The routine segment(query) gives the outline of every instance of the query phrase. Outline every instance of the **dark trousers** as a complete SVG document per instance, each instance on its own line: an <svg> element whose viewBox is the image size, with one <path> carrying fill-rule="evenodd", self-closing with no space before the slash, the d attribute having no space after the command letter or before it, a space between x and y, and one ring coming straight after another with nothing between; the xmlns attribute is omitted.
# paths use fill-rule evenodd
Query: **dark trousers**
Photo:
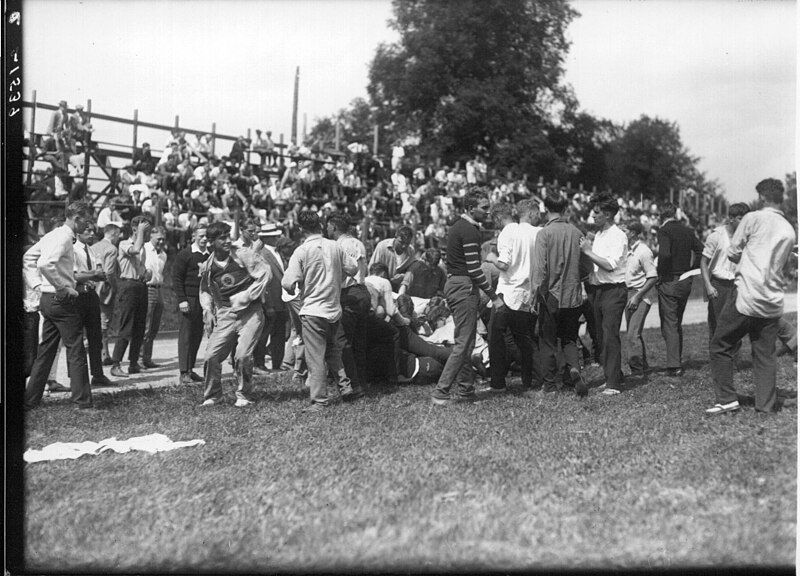
<svg viewBox="0 0 800 576"><path fill-rule="evenodd" d="M743 315L735 308L736 292L735 288L726 305L717 319L717 326L710 347L710 361L717 403L726 404L734 401L738 398L733 381L734 364L733 359L735 351L746 334L750 337L753 362L753 378L755 385L755 407L757 411L768 412L774 410L776 399L776 341L779 329L780 318L756 318Z"/></svg>
<svg viewBox="0 0 800 576"><path fill-rule="evenodd" d="M138 364L139 356L144 337L147 314L147 287L143 282L121 279L118 283L118 300L116 305L118 313L117 338L112 358L114 364L120 364L130 343L129 360L130 365Z"/></svg>
<svg viewBox="0 0 800 576"><path fill-rule="evenodd" d="M342 359L345 370L354 387L364 385L367 372L367 320L370 313L371 301L367 288L363 285L355 285L343 289L341 293L342 316L341 321L346 341L342 353Z"/></svg>
<svg viewBox="0 0 800 576"><path fill-rule="evenodd" d="M567 370L574 368L580 370L580 364L576 342L578 338L579 320L582 313L582 307L570 308L559 308L557 299L553 295L548 293L544 304L540 306L538 321L539 356L541 368L543 385L548 390L555 389L555 376L558 370L557 349L559 339Z"/></svg>
<svg viewBox="0 0 800 576"><path fill-rule="evenodd" d="M36 407L41 401L48 376L55 358L59 343L63 340L67 350L67 362L70 380L71 401L82 407L92 406L92 397L85 350L83 343L83 325L74 298L57 299L55 294L45 293L41 295L40 310L44 318L41 340L25 392L25 408Z"/></svg>
<svg viewBox="0 0 800 576"><path fill-rule="evenodd" d="M189 305L189 312L180 314L180 320L178 340L179 369L181 373L187 373L193 370L195 366L198 352L203 337L204 329L202 308L198 297L194 296L187 296L186 299Z"/></svg>
<svg viewBox="0 0 800 576"><path fill-rule="evenodd" d="M647 361L646 346L642 335L645 321L651 307L646 301L642 300L638 305L636 309L632 310L626 306L625 310L626 326L626 344L628 355L628 364L633 371L639 371L648 369L649 365ZM628 302L638 293L638 289L632 288L628 288Z"/></svg>
<svg viewBox="0 0 800 576"><path fill-rule="evenodd" d="M607 387L617 388L623 383L622 362L622 350L620 334L621 325L627 301L627 288L624 284L605 284L595 286L591 296L592 306L596 324L597 341L600 352L600 362L603 368Z"/></svg>
<svg viewBox="0 0 800 576"><path fill-rule="evenodd" d="M39 343L39 312L25 312L23 319L23 340L24 362L24 377L26 378L31 374L32 367L37 355L37 351Z"/></svg>
<svg viewBox="0 0 800 576"><path fill-rule="evenodd" d="M490 364L491 388L502 388L506 386L505 378L510 364L507 353L506 340L506 333L509 329L519 351L522 385L529 388L532 384L533 354L533 344L531 334L532 320L530 312L513 310L505 307L501 310L492 307L488 330L488 340Z"/></svg>
<svg viewBox="0 0 800 576"><path fill-rule="evenodd" d="M709 345L709 351L717 324L717 320L725 306L730 299L731 294L735 294L735 285L733 281L722 280L712 277L711 281L712 285L717 291L719 295L715 298L710 298L708 302ZM733 356L735 356L741 346L741 341L737 346Z"/></svg>
<svg viewBox="0 0 800 576"><path fill-rule="evenodd" d="M366 330L367 354L372 360L370 364L372 374L382 374L391 385L397 383L398 375L398 367L400 355L400 338L398 328L393 324L371 314L366 317Z"/></svg>
<svg viewBox="0 0 800 576"><path fill-rule="evenodd" d="M662 335L665 341L667 361L666 369L681 368L683 340L682 320L692 285L692 277L681 280L674 280L666 282L660 281L657 286L659 306L659 313Z"/></svg>
<svg viewBox="0 0 800 576"><path fill-rule="evenodd" d="M284 310L277 311L273 309L269 309L264 308L264 327L255 348L253 352L254 365L261 368L265 368L266 354L268 348L273 369L278 369L282 365L285 352L286 336L286 325L288 318L288 312Z"/></svg>
<svg viewBox="0 0 800 576"><path fill-rule="evenodd" d="M417 357L429 357L444 365L451 354L451 349L431 343L422 338L417 334L408 326L403 326L398 329L399 333L399 341L401 349Z"/></svg>
<svg viewBox="0 0 800 576"><path fill-rule="evenodd" d="M470 278L465 276L451 276L446 281L444 291L447 304L452 312L454 323L454 345L433 393L434 398L445 399L450 397L451 386L457 383L459 397L471 397L475 394L474 387L474 375L471 363L471 356L474 350L476 337L479 301L479 291Z"/></svg>
<svg viewBox="0 0 800 576"><path fill-rule="evenodd" d="M102 353L102 335L100 315L100 305L99 298L96 292L92 290L88 292L82 293L76 298L76 302L88 343L88 352L90 372L92 376L103 376Z"/></svg>
<svg viewBox="0 0 800 576"><path fill-rule="evenodd" d="M159 331L164 305L160 287L147 287L147 310L143 340L142 355L143 361L148 362L152 361L153 343Z"/></svg>

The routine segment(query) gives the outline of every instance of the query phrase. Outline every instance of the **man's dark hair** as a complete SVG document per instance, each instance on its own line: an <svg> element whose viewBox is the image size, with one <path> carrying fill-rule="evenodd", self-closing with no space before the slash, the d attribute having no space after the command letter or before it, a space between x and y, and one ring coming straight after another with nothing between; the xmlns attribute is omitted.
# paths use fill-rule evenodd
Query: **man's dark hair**
<svg viewBox="0 0 800 576"><path fill-rule="evenodd" d="M549 192L544 200L545 209L549 212L562 214L565 211L568 204L568 199L555 192Z"/></svg>
<svg viewBox="0 0 800 576"><path fill-rule="evenodd" d="M644 232L644 226L637 220L631 220L627 222L626 221L625 226L629 231L634 232L638 236Z"/></svg>
<svg viewBox="0 0 800 576"><path fill-rule="evenodd" d="M441 260L441 251L436 248L430 248L424 251L423 257L425 262L430 266L437 266Z"/></svg>
<svg viewBox="0 0 800 576"><path fill-rule="evenodd" d="M405 243L409 245L413 243L414 233L412 229L408 226L402 226L396 230L395 238L399 239Z"/></svg>
<svg viewBox="0 0 800 576"><path fill-rule="evenodd" d="M599 194L594 198L592 200L591 204L593 208L596 207L601 211L608 214L612 217L616 215L619 210L619 205L616 199L610 193L604 192Z"/></svg>
<svg viewBox="0 0 800 576"><path fill-rule="evenodd" d="M778 204L783 203L784 187L782 182L773 178L768 178L763 180L756 185L756 190L761 197L766 201L771 203Z"/></svg>
<svg viewBox="0 0 800 576"><path fill-rule="evenodd" d="M209 225L207 229L206 236L208 242L212 243L221 236L229 234L231 229L227 223L221 222L214 222Z"/></svg>
<svg viewBox="0 0 800 576"><path fill-rule="evenodd" d="M82 201L77 201L68 205L65 210L65 218L69 219L75 216L81 217L85 219L94 219L94 210L92 206L86 202Z"/></svg>
<svg viewBox="0 0 800 576"><path fill-rule="evenodd" d="M369 275L377 276L381 276L388 279L388 267L384 263L380 262L376 262L372 264L368 268Z"/></svg>
<svg viewBox="0 0 800 576"><path fill-rule="evenodd" d="M153 223L152 218L148 215L141 214L135 217L131 220L131 224L132 228L136 228L140 222L148 222L152 227Z"/></svg>
<svg viewBox="0 0 800 576"><path fill-rule="evenodd" d="M750 207L745 203L735 203L729 206L728 215L729 218L737 218L741 217L750 212Z"/></svg>
<svg viewBox="0 0 800 576"><path fill-rule="evenodd" d="M304 210L299 213L298 218L298 224L300 225L301 229L307 232L316 233L321 231L321 223L319 215L315 212L311 210Z"/></svg>
<svg viewBox="0 0 800 576"><path fill-rule="evenodd" d="M351 226L351 220L349 216L345 213L334 213L329 216L326 223L333 226L335 230L342 233L346 233L350 230Z"/></svg>
<svg viewBox="0 0 800 576"><path fill-rule="evenodd" d="M483 189L479 188L475 188L470 190L463 199L463 206L465 211L468 212L472 209L478 206L481 202L487 200L488 196Z"/></svg>
<svg viewBox="0 0 800 576"><path fill-rule="evenodd" d="M674 217L677 211L677 205L670 203L665 203L660 210L660 215L662 220L672 218Z"/></svg>
<svg viewBox="0 0 800 576"><path fill-rule="evenodd" d="M506 218L511 219L513 216L513 208L511 204L503 202L498 202L491 207L490 213L493 218Z"/></svg>

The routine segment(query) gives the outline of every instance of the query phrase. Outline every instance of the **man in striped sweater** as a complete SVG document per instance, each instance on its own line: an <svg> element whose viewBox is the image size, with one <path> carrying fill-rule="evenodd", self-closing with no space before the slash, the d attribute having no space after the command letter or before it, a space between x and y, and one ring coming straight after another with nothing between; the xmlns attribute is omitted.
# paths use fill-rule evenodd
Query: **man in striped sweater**
<svg viewBox="0 0 800 576"><path fill-rule="evenodd" d="M479 302L479 289L484 291L498 310L504 308L504 302L491 287L481 268L480 248L481 240L479 229L481 223L486 220L490 203L485 193L473 190L464 199L464 213L449 230L446 254L447 278L444 290L447 303L452 312L455 325L454 336L454 346L432 395L434 405L448 405L451 401L450 393L452 385L457 382L457 396L464 401L475 398L474 379L470 358L475 344Z"/></svg>

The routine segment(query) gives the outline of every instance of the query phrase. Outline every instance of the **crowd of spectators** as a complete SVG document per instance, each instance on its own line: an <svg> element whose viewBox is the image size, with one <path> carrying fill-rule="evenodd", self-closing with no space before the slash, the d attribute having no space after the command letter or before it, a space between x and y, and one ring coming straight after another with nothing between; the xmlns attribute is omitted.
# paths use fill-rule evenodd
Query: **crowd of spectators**
<svg viewBox="0 0 800 576"><path fill-rule="evenodd" d="M115 193L92 199L99 213L97 229L114 220L125 226L138 214L149 214L166 228L167 253L173 254L190 243L192 231L201 223L254 219L262 223L273 222L281 226L288 237L296 241L300 234L296 223L300 211L315 210L324 218L335 212L346 213L357 226L357 233L370 252L381 239L394 236L398 227L409 226L415 233L414 244L418 250L440 248L468 190L476 186L484 187L492 203L534 199L543 208L543 198L555 187L570 200L567 218L586 233L593 229L589 192L497 175L488 169L487 159L479 155L463 163L439 165L408 155L400 142L396 142L388 159L372 154L364 144L352 142L341 153L291 144L282 149L273 142L271 131L255 130L256 138L237 137L226 156L215 153L215 142L210 134L194 134L173 128L159 155L147 142L133 152L132 160L116 173ZM67 114L64 101L53 114L38 154L52 166L35 174L29 205L30 236L34 238L48 232L48 222L62 207L47 202L84 199L88 192L78 176L82 172L80 148L88 144L88 136L92 129L79 105L73 114ZM618 221L640 220L645 230L645 242L657 250L656 231L660 223L658 205L644 197L636 201L619 198ZM679 212L678 217L699 231L702 238L717 224L713 213L706 224Z"/></svg>

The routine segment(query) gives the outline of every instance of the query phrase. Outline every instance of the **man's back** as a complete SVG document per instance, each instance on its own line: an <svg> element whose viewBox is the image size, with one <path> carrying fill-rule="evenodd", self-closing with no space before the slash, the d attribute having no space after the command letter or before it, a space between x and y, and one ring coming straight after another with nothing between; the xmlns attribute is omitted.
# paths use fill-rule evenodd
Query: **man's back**
<svg viewBox="0 0 800 576"><path fill-rule="evenodd" d="M657 234L659 249L657 269L660 278L679 276L698 265L703 246L692 229L676 221L672 220L662 225ZM695 258L694 263L691 259L694 252Z"/></svg>
<svg viewBox="0 0 800 576"><path fill-rule="evenodd" d="M581 306L583 301L580 279L580 270L579 266L581 254L580 245L581 231L561 217L547 223L538 234L536 238L533 279L534 285L543 296L549 291L558 300L560 308L573 308Z"/></svg>
<svg viewBox="0 0 800 576"><path fill-rule="evenodd" d="M735 283L738 291L736 305L740 313L756 317L780 317L783 313L783 304L786 281L784 270L796 240L796 235L792 227L780 211L770 208L765 208L758 211L749 213L744 216L732 239L729 253L735 256L740 253L741 257L737 270Z"/></svg>
<svg viewBox="0 0 800 576"><path fill-rule="evenodd" d="M299 314L322 317L332 322L339 319L341 315L340 297L345 254L335 241L324 238L320 235L311 235L294 252L284 275L283 283L284 289L296 282L302 283L303 304Z"/></svg>

